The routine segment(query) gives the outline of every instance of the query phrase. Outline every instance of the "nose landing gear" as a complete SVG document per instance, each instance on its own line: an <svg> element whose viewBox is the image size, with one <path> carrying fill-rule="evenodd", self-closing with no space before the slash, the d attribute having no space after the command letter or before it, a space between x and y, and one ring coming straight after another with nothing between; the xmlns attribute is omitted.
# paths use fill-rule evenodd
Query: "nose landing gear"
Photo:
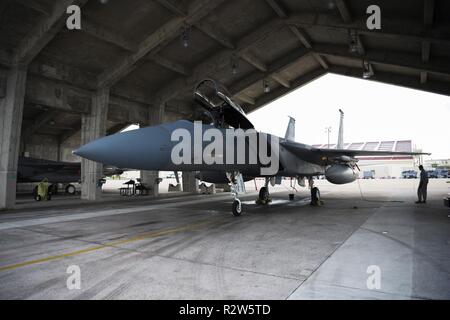
<svg viewBox="0 0 450 320"><path fill-rule="evenodd" d="M236 217L241 216L242 212L242 204L239 198L239 194L245 193L245 186L244 181L242 176L243 175L238 172L235 172L231 173L227 173L227 177L228 179L231 183L231 195L233 196L232 211L233 215Z"/></svg>
<svg viewBox="0 0 450 320"><path fill-rule="evenodd" d="M232 211L233 215L237 217L241 215L242 213L242 205L240 200L239 199L235 199L233 202L232 207Z"/></svg>

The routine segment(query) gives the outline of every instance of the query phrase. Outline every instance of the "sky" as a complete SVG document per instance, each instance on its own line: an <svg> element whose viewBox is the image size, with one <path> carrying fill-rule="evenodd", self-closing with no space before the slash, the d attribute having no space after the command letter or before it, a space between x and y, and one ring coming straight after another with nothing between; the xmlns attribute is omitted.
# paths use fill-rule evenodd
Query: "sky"
<svg viewBox="0 0 450 320"><path fill-rule="evenodd" d="M414 145L426 152L432 153L431 157L424 157L424 160L450 158L450 97L400 87L381 83L331 74L328 74L247 115L258 130L284 137L287 125L289 121L288 116L296 118L296 141L308 144L323 144L327 143L326 127L331 127L330 144L337 143L339 123L339 109L344 110L344 142L363 142L387 140L412 140Z"/></svg>

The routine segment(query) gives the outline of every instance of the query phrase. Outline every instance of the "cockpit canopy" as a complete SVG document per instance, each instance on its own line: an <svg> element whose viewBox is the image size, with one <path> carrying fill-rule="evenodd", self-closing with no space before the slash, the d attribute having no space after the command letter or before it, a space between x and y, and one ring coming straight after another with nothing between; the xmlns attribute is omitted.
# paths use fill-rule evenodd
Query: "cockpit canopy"
<svg viewBox="0 0 450 320"><path fill-rule="evenodd" d="M194 100L198 102L208 113L216 126L220 127L229 126L236 128L247 129L252 129L255 127L248 119L241 107L236 102L231 99L231 95L225 87L215 80L209 79L205 79L197 85L194 91Z"/></svg>

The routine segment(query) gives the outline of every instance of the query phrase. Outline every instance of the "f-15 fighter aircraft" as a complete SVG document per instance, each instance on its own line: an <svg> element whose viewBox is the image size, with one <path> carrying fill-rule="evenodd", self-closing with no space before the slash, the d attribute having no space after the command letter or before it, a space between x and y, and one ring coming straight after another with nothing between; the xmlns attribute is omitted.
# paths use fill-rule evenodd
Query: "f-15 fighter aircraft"
<svg viewBox="0 0 450 320"><path fill-rule="evenodd" d="M265 186L260 189L258 201L267 204L269 197L268 184L281 183L282 177L296 178L300 185L305 186L307 179L312 187L313 177L323 175L333 184L345 184L355 181L358 175L357 156L398 155L419 155L423 153L405 152L392 152L343 149L343 114L341 110L341 125L337 149L321 149L295 141L295 120L291 118L284 138L256 131L240 106L233 100L227 90L214 80L206 79L199 83L194 90L194 102L204 110L206 121L194 121L182 120L111 135L91 142L74 151L79 156L105 164L142 170L181 171L196 171L203 181L214 183L231 183L233 198L232 212L236 217L242 214L242 206L238 196L245 191L244 181L263 176L266 180Z"/></svg>
<svg viewBox="0 0 450 320"><path fill-rule="evenodd" d="M45 179L54 184L63 183L61 184L66 184L65 191L69 194L75 194L76 190L75 186L72 183L80 182L81 174L81 164L69 162L55 161L25 157L19 157L17 175L17 183L35 183L40 182ZM104 176L119 175L123 173L123 170L117 168L104 166L103 171Z"/></svg>

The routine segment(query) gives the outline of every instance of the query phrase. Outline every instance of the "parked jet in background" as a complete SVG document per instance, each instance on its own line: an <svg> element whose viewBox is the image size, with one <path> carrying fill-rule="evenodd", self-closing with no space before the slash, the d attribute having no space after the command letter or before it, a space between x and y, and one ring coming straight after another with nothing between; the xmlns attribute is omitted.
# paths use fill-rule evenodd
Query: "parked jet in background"
<svg viewBox="0 0 450 320"><path fill-rule="evenodd" d="M249 131L255 128L246 116L241 107L232 100L226 89L213 80L207 79L198 84L194 92L194 101L203 108L209 119L208 124L201 124L183 120L116 134L98 139L79 148L74 153L82 157L105 164L142 170L181 171L200 171L199 175L205 182L231 182L234 199L232 211L235 216L240 216L242 209L238 194L244 191L244 180L260 177L266 177L265 186L260 189L259 199L263 203L267 203L269 182L273 185L281 183L282 177L295 177L300 185L305 186L308 179L312 188L314 176L324 175L328 181L334 184L345 184L355 181L358 176L357 156L400 155L419 155L423 153L353 150L343 149L343 114L341 110L341 125L338 144L339 149L319 149L308 145L295 142L295 120L291 118L284 139L258 132L254 140L250 134L244 138L245 150L239 149L238 137L228 135L229 128L241 129ZM185 159L180 164L179 159L174 160L174 151L180 148L180 139L186 136L192 137L187 146L175 154ZM222 132L222 136L206 137L201 132L206 132L211 129ZM270 171L274 164L265 162L264 154L276 160L276 172ZM226 146L232 145L232 149L216 147L221 143L211 147L222 140ZM235 160L240 156L246 157L244 163ZM226 161L229 155L233 162ZM207 150L211 156L205 158ZM250 159L256 159L253 163Z"/></svg>
<svg viewBox="0 0 450 320"><path fill-rule="evenodd" d="M51 183L55 185L61 183L66 185L65 189L66 193L73 194L75 193L76 189L73 183L78 183L81 178L81 163L65 162L40 159L25 157L20 157L18 162L17 181L19 183L38 183L46 179ZM120 175L124 171L113 167L104 167L104 176Z"/></svg>

